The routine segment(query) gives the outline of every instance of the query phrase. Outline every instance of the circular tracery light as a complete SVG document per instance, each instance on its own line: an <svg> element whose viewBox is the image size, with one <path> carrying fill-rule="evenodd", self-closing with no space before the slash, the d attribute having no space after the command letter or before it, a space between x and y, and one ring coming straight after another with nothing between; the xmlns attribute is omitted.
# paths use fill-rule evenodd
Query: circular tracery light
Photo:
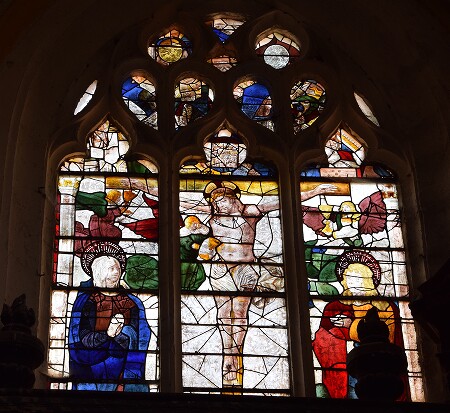
<svg viewBox="0 0 450 413"><path fill-rule="evenodd" d="M159 45L158 49L160 57L165 61L169 63L172 63L180 60L183 52L181 44L177 39L167 39L162 41Z"/></svg>
<svg viewBox="0 0 450 413"><path fill-rule="evenodd" d="M188 57L192 52L192 46L190 40L182 33L175 29L174 29L160 37L148 47L148 54L159 63L166 66Z"/></svg>
<svg viewBox="0 0 450 413"><path fill-rule="evenodd" d="M277 69L283 68L289 64L289 54L286 48L280 45L270 45L264 52L264 59L265 63Z"/></svg>
<svg viewBox="0 0 450 413"><path fill-rule="evenodd" d="M285 67L289 64L292 63L300 57L300 47L293 39L278 32L273 32L258 41L255 48L256 54L264 59L265 63L276 69L280 69Z"/></svg>

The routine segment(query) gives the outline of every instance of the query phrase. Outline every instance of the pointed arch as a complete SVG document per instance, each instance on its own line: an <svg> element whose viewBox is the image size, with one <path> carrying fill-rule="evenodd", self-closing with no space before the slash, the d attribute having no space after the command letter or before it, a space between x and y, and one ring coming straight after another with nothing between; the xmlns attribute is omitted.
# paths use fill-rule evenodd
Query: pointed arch
<svg viewBox="0 0 450 413"><path fill-rule="evenodd" d="M371 165L364 162L368 148L365 142L349 129L340 128L326 141L324 149L329 164L308 166L302 170L300 178L300 197L306 272L308 277L309 309L317 397L356 398L355 381L346 371L346 355L359 342L357 326L369 309L376 308L381 319L389 327L389 338L391 342L405 349L408 360L408 377L404 378L405 389L402 398L421 400L422 388L418 358L416 335L409 308L410 296L398 190L394 173L382 165Z"/></svg>
<svg viewBox="0 0 450 413"><path fill-rule="evenodd" d="M158 167L150 161L133 157L129 152L129 141L107 118L86 139L86 156L69 157L61 164L58 175L55 237L53 266L48 364L51 378L50 388L88 390L125 391L148 391L158 388L159 377L158 346L158 242L159 236L158 209Z"/></svg>
<svg viewBox="0 0 450 413"><path fill-rule="evenodd" d="M290 394L289 358L284 280L283 254L277 169L269 163L248 160L246 146L240 135L224 127L204 141L205 159L182 164L180 172L180 242L182 303L183 383L185 391L203 391L226 394Z"/></svg>

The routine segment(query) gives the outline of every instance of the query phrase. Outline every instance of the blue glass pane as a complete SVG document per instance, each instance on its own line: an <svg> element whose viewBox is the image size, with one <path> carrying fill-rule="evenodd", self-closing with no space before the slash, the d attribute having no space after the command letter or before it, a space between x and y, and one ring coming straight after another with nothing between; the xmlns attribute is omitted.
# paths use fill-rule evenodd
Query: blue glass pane
<svg viewBox="0 0 450 413"><path fill-rule="evenodd" d="M273 117L272 100L268 89L264 84L250 80L249 81L245 81L236 86L233 92L236 101L240 104L241 110L247 117L255 121L272 130L273 130L273 126L272 115Z"/></svg>
<svg viewBox="0 0 450 413"><path fill-rule="evenodd" d="M243 20L236 20L231 18L225 17L220 17L218 16L212 20L205 23L211 27L214 33L217 37L221 43L225 43L229 38L244 22Z"/></svg>
<svg viewBox="0 0 450 413"><path fill-rule="evenodd" d="M222 43L224 43L229 37L229 35L220 30L214 28L213 31Z"/></svg>
<svg viewBox="0 0 450 413"><path fill-rule="evenodd" d="M155 87L149 80L141 76L132 76L125 80L122 86L122 96L124 101L127 106L135 115L139 120L157 129L156 95Z"/></svg>

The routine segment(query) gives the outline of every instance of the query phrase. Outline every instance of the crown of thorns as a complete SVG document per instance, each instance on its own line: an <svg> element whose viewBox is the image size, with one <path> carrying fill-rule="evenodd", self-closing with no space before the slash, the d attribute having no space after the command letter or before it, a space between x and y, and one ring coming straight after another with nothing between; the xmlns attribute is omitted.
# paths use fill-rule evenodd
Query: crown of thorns
<svg viewBox="0 0 450 413"><path fill-rule="evenodd" d="M81 265L83 269L88 275L92 276L92 264L95 259L104 256L108 256L117 259L120 265L122 272L124 272L126 267L126 257L125 253L121 247L111 242L105 241L97 241L92 243L85 247L83 254L81 258Z"/></svg>
<svg viewBox="0 0 450 413"><path fill-rule="evenodd" d="M356 250L346 252L340 256L336 266L336 273L338 281L342 281L344 272L349 266L351 264L357 263L362 264L366 266L370 269L372 273L372 277L375 288L380 284L381 278L381 270L380 266L378 262L371 254L361 251Z"/></svg>

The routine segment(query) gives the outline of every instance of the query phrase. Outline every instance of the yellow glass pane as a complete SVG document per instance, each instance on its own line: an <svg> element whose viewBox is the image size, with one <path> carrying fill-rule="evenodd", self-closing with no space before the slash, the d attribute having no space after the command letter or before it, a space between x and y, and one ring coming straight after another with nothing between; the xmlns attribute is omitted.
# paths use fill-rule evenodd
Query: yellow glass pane
<svg viewBox="0 0 450 413"><path fill-rule="evenodd" d="M182 55L182 47L180 43L177 39L168 39L160 43L159 51L160 57L167 62L172 63L177 61L181 59Z"/></svg>

